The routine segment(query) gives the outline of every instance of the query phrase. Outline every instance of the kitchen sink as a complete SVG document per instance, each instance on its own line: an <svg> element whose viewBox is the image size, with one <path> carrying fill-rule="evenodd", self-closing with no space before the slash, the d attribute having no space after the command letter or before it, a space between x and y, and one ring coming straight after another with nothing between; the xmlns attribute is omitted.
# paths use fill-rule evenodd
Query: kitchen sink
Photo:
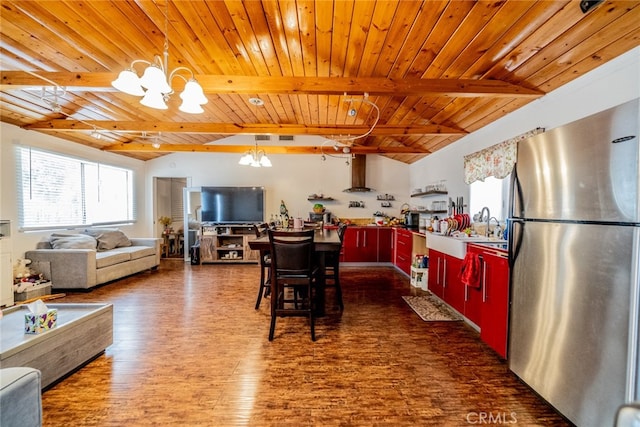
<svg viewBox="0 0 640 427"><path fill-rule="evenodd" d="M501 248L508 243L504 240L491 237L480 236L464 237L444 236L439 234L429 233L426 239L426 244L428 248L441 252L460 259L464 259L467 249L467 243L491 244Z"/></svg>

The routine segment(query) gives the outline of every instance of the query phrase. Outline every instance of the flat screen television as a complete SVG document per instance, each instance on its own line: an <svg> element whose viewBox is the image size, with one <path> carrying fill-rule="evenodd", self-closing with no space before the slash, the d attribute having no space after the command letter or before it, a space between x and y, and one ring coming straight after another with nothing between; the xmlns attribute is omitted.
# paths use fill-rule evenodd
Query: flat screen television
<svg viewBox="0 0 640 427"><path fill-rule="evenodd" d="M252 223L264 221L264 187L201 187L202 222L228 223Z"/></svg>

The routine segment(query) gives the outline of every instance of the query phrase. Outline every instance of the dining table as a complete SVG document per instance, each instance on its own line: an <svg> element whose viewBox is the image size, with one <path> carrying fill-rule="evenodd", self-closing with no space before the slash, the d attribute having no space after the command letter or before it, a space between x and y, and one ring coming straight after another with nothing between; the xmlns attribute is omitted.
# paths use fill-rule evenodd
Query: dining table
<svg viewBox="0 0 640 427"><path fill-rule="evenodd" d="M331 252L336 252L341 250L341 241L336 229L316 228L314 235L314 247L318 267L321 272L317 280L317 287L319 291L316 294L316 316L323 316L325 313L325 270L326 266L325 255ZM249 247L253 250L264 250L268 251L270 248L269 236L266 234L263 236L248 240ZM286 229L277 229L280 231L302 231L303 229L288 228Z"/></svg>

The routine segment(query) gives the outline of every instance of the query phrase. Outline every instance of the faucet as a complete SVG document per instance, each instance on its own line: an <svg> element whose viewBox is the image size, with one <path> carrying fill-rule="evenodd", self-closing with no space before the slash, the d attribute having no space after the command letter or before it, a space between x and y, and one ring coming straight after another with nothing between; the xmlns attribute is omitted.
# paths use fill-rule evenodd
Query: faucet
<svg viewBox="0 0 640 427"><path fill-rule="evenodd" d="M496 224L496 228L495 226L494 229L495 232L497 226L498 231L500 228L500 224L499 220L495 217L491 217L487 222L487 236L489 236L490 235L489 228L491 220L495 220Z"/></svg>
<svg viewBox="0 0 640 427"><path fill-rule="evenodd" d="M485 236L489 237L489 224L491 216L490 215L490 211L488 207L483 207L480 213L480 221L482 221L484 220L484 216L485 210L487 215Z"/></svg>

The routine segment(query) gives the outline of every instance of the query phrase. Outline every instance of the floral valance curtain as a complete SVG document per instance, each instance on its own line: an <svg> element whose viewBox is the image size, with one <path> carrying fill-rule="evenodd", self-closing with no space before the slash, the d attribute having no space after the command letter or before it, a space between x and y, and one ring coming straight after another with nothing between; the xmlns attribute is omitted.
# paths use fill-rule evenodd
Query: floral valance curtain
<svg viewBox="0 0 640 427"><path fill-rule="evenodd" d="M464 165L465 183L470 184L477 180L483 181L490 176L501 179L506 177L512 170L516 162L517 146L517 142L535 135L544 131L544 128L538 128L474 153L464 157Z"/></svg>

